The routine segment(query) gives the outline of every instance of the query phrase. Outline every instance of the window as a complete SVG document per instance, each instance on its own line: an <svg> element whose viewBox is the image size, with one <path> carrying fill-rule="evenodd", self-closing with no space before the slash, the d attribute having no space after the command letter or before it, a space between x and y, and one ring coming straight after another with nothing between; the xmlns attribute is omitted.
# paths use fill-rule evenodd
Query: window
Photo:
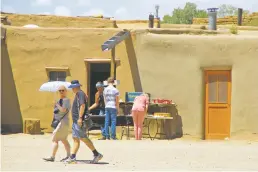
<svg viewBox="0 0 258 172"><path fill-rule="evenodd" d="M66 80L66 76L67 72L65 71L49 71L49 81L65 81Z"/></svg>
<svg viewBox="0 0 258 172"><path fill-rule="evenodd" d="M228 101L228 84L230 81L230 80L229 76L223 73L221 74L212 74L208 76L208 99L209 103L227 103Z"/></svg>

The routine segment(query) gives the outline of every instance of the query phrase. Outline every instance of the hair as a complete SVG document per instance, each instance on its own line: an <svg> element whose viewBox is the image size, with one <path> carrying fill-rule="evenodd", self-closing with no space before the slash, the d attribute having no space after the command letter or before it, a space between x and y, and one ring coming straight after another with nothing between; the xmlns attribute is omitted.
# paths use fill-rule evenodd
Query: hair
<svg viewBox="0 0 258 172"><path fill-rule="evenodd" d="M102 85L99 87L104 87L103 83L100 81L99 80L96 84L96 86L98 85Z"/></svg>
<svg viewBox="0 0 258 172"><path fill-rule="evenodd" d="M58 90L62 89L67 90L67 89L64 85L60 85L62 86L59 86Z"/></svg>
<svg viewBox="0 0 258 172"><path fill-rule="evenodd" d="M149 99L149 94L145 93L142 93L141 96L144 96Z"/></svg>
<svg viewBox="0 0 258 172"><path fill-rule="evenodd" d="M113 77L109 77L107 80L107 81L110 85L111 82L113 85L114 81L114 78Z"/></svg>

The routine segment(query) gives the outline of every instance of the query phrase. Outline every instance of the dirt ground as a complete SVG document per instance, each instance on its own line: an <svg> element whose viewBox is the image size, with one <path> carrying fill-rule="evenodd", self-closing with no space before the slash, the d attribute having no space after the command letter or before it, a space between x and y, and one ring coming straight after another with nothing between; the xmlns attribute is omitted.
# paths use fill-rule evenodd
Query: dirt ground
<svg viewBox="0 0 258 172"><path fill-rule="evenodd" d="M104 157L99 164L89 164L87 160L92 160L92 153L82 144L77 156L77 160L83 160L76 164L66 164L58 162L65 154L64 146L60 144L56 158L56 162L44 162L41 158L50 155L51 141L51 134L39 135L32 135L17 134L13 135L1 135L1 171L27 171L31 170L36 171L155 171L201 170L246 170L244 171L258 170L258 140L251 140L241 141L237 140L215 141L209 141L182 139L170 140L156 140L152 141L148 139L140 141L133 140L101 141L94 139L94 143L98 150L103 153ZM71 135L68 140L71 141Z"/></svg>

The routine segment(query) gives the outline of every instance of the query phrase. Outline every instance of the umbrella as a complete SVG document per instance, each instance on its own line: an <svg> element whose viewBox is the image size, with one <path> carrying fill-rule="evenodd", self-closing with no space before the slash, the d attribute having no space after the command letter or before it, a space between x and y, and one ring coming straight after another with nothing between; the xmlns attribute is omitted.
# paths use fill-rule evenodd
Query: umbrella
<svg viewBox="0 0 258 172"><path fill-rule="evenodd" d="M70 82L58 81L51 81L53 82L49 82L45 83L42 85L41 86L39 90L39 91L52 92L57 92L59 87L61 86L65 86L68 90L70 88L68 88L71 84Z"/></svg>

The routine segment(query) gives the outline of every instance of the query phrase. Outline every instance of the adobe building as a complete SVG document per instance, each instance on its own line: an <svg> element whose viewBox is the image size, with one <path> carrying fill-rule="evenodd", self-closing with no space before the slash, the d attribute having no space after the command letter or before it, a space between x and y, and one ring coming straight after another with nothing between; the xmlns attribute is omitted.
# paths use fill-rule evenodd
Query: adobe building
<svg viewBox="0 0 258 172"><path fill-rule="evenodd" d="M258 67L258 35L250 35L212 34L197 30L151 29L130 30L129 37L116 46L115 52L116 70L116 77L121 83L118 87L122 99L124 100L126 92L142 91L150 93L152 98L161 98L172 99L177 105L182 120L184 133L200 138L211 139L221 139L238 135L243 132L250 134L258 133ZM52 118L53 102L55 97L54 93L39 92L39 87L50 80L67 80L78 79L83 84L82 89L88 93L91 101L95 91L94 85L97 81L106 79L110 74L110 67L111 51L101 51L101 45L110 38L122 30L118 28L38 28L34 29L10 26L6 26L6 41L1 44L2 55L2 114L1 123L3 129L14 132L22 132L22 122L24 118L35 118L40 119L41 127L49 131ZM74 97L70 91L69 97Z"/></svg>

